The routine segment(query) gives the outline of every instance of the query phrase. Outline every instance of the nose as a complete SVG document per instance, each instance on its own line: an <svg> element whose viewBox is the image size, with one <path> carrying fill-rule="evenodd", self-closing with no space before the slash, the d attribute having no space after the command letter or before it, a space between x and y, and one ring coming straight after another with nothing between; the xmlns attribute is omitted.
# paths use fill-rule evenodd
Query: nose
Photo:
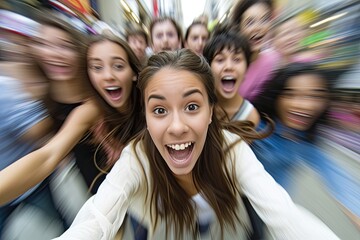
<svg viewBox="0 0 360 240"><path fill-rule="evenodd" d="M165 33L162 39L162 42L165 43L169 42L168 41L168 38Z"/></svg>
<svg viewBox="0 0 360 240"><path fill-rule="evenodd" d="M114 80L113 72L112 71L110 67L105 67L103 71L103 76L106 81L110 81Z"/></svg>
<svg viewBox="0 0 360 240"><path fill-rule="evenodd" d="M189 128L182 113L180 113L177 111L172 113L172 118L170 118L170 122L167 130L168 132L169 133L175 136L181 136L185 133L188 132Z"/></svg>
<svg viewBox="0 0 360 240"><path fill-rule="evenodd" d="M231 58L227 58L229 59L226 59L225 64L224 66L225 70L232 70L234 65L233 60Z"/></svg>
<svg viewBox="0 0 360 240"><path fill-rule="evenodd" d="M45 47L41 49L42 53L41 53L43 56L59 58L62 58L63 56L62 51L55 47Z"/></svg>
<svg viewBox="0 0 360 240"><path fill-rule="evenodd" d="M198 41L199 45L203 46L204 44L205 46L206 40L202 38L201 38L200 37Z"/></svg>
<svg viewBox="0 0 360 240"><path fill-rule="evenodd" d="M311 110L318 104L317 100L307 96L299 96L292 101L293 106L300 110Z"/></svg>

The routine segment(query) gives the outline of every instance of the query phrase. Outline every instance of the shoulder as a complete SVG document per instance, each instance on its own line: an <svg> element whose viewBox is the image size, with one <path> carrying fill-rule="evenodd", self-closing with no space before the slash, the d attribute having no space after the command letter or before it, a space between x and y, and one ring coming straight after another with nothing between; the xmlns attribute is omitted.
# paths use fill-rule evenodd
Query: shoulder
<svg viewBox="0 0 360 240"><path fill-rule="evenodd" d="M143 187L147 177L148 177L149 173L148 159L145 154L141 147L140 143L136 144L132 140L123 150L119 158L114 165L111 170L107 177L110 180L114 181L114 183L118 183L126 181L132 186L137 189L142 186Z"/></svg>
<svg viewBox="0 0 360 240"><path fill-rule="evenodd" d="M234 148L238 150L239 148L243 148L249 145L238 135L227 130L223 130L223 133L226 144L229 146L234 144Z"/></svg>
<svg viewBox="0 0 360 240"><path fill-rule="evenodd" d="M103 112L101 108L97 102L93 99L88 98L83 104L82 104L77 107L70 113L69 118L74 120L74 119L79 122L88 123L92 125L97 121L101 119L100 118L103 114Z"/></svg>

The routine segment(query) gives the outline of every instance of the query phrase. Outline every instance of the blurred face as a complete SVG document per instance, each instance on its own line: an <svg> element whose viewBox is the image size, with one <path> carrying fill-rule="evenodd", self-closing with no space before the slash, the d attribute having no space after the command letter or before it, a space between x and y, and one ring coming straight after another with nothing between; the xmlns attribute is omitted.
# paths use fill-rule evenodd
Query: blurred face
<svg viewBox="0 0 360 240"><path fill-rule="evenodd" d="M93 44L89 49L87 58L88 64L88 72L91 83L108 104L119 111L127 107L127 103L132 91L132 81L136 81L136 76L129 64L128 55L122 47L116 43L106 40Z"/></svg>
<svg viewBox="0 0 360 240"><path fill-rule="evenodd" d="M181 44L180 37L177 32L176 28L170 20L167 20L163 22L159 22L155 24L152 30L152 47L154 52L157 53L163 51L171 51L176 50L181 48Z"/></svg>
<svg viewBox="0 0 360 240"><path fill-rule="evenodd" d="M134 52L136 56L137 56L139 60L143 60L145 58L146 54L146 50L147 46L146 41L143 36L139 35L133 35L128 37L128 43L131 48Z"/></svg>
<svg viewBox="0 0 360 240"><path fill-rule="evenodd" d="M217 94L220 100L223 99L232 99L238 95L238 89L240 85L244 78L247 67L246 60L244 54L241 50L237 51L233 49L225 48L220 52L216 55L211 63L211 67L212 71L215 81L215 86Z"/></svg>
<svg viewBox="0 0 360 240"><path fill-rule="evenodd" d="M35 57L38 59L40 65L44 71L46 75L50 80L59 81L65 81L72 80L77 77L79 65L79 60L80 56L76 50L76 47L72 39L70 34L63 30L52 26L43 25L40 30L39 36L34 40L33 47Z"/></svg>
<svg viewBox="0 0 360 240"><path fill-rule="evenodd" d="M292 77L288 81L282 93L277 100L276 108L278 112L278 116L281 122L287 127L302 131L308 130L323 113L326 109L328 104L328 91L325 84L325 80L320 76L312 74L304 74Z"/></svg>
<svg viewBox="0 0 360 240"><path fill-rule="evenodd" d="M300 25L301 24L297 21L298 20L293 18L285 22L279 26L276 30L276 35L274 39L274 43L276 48L278 52L280 52L282 56L290 56L294 54L299 49L300 45L299 43L304 35L303 30Z"/></svg>
<svg viewBox="0 0 360 240"><path fill-rule="evenodd" d="M193 51L199 55L202 55L204 47L209 37L209 34L207 29L204 25L198 24L199 25L194 25L189 32L188 38L187 39L185 43L185 47L192 50Z"/></svg>
<svg viewBox="0 0 360 240"><path fill-rule="evenodd" d="M263 3L258 3L253 5L245 11L243 15L240 23L241 31L248 39L251 47L251 51L254 52L260 51L263 46L265 41L265 37L270 28L271 11L267 5Z"/></svg>
<svg viewBox="0 0 360 240"><path fill-rule="evenodd" d="M146 111L146 119L148 130L154 143L168 166L176 177L181 179L189 177L203 149L212 115L212 106L209 104L207 92L203 84L195 74L184 70L176 70L168 68L164 68L156 73L150 80L144 92L144 96Z"/></svg>

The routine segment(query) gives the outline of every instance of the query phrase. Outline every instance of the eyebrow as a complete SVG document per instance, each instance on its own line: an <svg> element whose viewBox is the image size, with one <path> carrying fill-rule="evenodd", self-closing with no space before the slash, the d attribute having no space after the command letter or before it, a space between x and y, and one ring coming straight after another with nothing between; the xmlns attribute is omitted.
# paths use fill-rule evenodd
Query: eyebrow
<svg viewBox="0 0 360 240"><path fill-rule="evenodd" d="M310 91L319 92L328 92L329 90L325 88L318 88L316 89L310 89ZM287 91L297 91L297 89L295 88L285 88L282 90Z"/></svg>
<svg viewBox="0 0 360 240"><path fill-rule="evenodd" d="M120 60L124 62L126 62L125 59L121 58L123 57L114 56L110 58L113 60ZM100 58L96 57L89 57L88 60L91 61L102 61Z"/></svg>
<svg viewBox="0 0 360 240"><path fill-rule="evenodd" d="M191 90L190 90L184 93L183 96L184 98L196 93L198 93L202 95L203 95L201 91L197 89L193 89ZM163 96L156 94L151 94L148 98L147 102L148 101L149 103L150 99L152 99L153 98L161 100L163 100L167 99Z"/></svg>
<svg viewBox="0 0 360 240"><path fill-rule="evenodd" d="M198 89L194 89L190 90L184 93L183 96L183 97L187 97L193 94L198 93L202 95L203 95L201 91Z"/></svg>

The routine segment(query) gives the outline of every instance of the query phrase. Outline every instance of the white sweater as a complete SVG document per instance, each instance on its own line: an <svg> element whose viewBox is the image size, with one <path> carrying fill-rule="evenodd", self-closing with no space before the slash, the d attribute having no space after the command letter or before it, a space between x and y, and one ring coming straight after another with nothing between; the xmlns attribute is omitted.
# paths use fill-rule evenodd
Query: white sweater
<svg viewBox="0 0 360 240"><path fill-rule="evenodd" d="M72 225L59 239L82 239L86 240L95 239L109 240L113 239L123 222L127 211L138 219L142 219L142 224L148 228L148 239L165 239L165 227L169 230L171 240L171 226L166 226L162 223L153 231L153 222L150 217L150 208L149 201L145 203L146 189L146 182L142 166L148 178L149 174L149 164L139 144L136 149L140 159L138 161L130 143L123 151L119 159L95 195L87 201L78 214ZM267 173L250 148L245 142L241 141L232 149L232 153L228 160L228 166L236 169L237 180L242 192L246 195L257 213L267 226L274 239L295 240L327 240L338 239L332 231L318 219L306 210L294 204L284 189L274 181L272 177ZM225 228L224 239L245 239L245 232L244 225L239 225L236 233L229 228ZM210 227L209 233L200 239L220 239L219 225L214 222ZM224 131L227 141L232 142L239 138L237 135ZM246 226L248 222L246 218L244 222ZM238 209L240 213L245 210Z"/></svg>

